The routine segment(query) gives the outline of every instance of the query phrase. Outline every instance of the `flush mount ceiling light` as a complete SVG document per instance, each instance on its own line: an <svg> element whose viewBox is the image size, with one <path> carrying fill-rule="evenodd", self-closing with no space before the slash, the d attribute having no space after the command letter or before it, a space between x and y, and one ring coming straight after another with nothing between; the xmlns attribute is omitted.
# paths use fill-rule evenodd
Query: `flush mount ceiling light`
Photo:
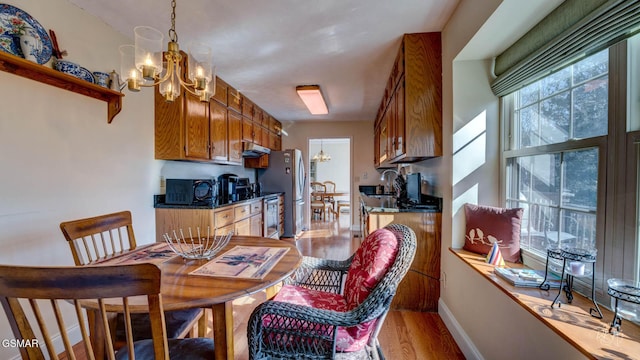
<svg viewBox="0 0 640 360"><path fill-rule="evenodd" d="M164 60L167 66L163 68L163 51L162 46L163 36L161 32L151 27L141 26L134 28L135 38L135 45L124 45L120 47L121 61L121 75L126 82L130 91L139 91L141 87L152 87L159 84L159 91L169 103L174 100L180 95L181 87L196 96L202 101L208 101L215 90L212 56L211 48L203 44L195 43L190 44L188 48L187 65L188 71L185 77L180 68L183 57L178 47L178 36L175 30L175 15L176 1L172 0L171 4L172 8L171 17L171 27L168 32L169 40L167 48L164 52Z"/></svg>
<svg viewBox="0 0 640 360"><path fill-rule="evenodd" d="M328 114L328 109L319 86L317 85L302 85L296 87L296 91L312 115L323 115Z"/></svg>

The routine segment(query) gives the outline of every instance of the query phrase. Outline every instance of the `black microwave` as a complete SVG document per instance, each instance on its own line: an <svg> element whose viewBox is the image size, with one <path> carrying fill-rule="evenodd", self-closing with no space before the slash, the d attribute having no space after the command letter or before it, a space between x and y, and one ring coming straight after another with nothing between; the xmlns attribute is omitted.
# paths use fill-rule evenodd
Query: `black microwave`
<svg viewBox="0 0 640 360"><path fill-rule="evenodd" d="M216 180L214 179L166 179L166 188L165 203L175 205L204 205L208 206L216 204L217 195Z"/></svg>

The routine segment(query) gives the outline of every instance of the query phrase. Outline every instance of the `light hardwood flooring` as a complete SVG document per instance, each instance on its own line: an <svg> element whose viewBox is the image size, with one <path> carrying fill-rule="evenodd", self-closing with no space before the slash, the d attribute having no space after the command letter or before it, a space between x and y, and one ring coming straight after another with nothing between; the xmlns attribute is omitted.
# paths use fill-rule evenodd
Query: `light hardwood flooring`
<svg viewBox="0 0 640 360"><path fill-rule="evenodd" d="M412 312L408 311L390 311L384 323L379 336L379 340L386 359L393 360L464 359L463 355L437 313ZM297 241L297 245L302 255L334 259L346 259L359 247L361 239L353 236L350 230L350 217L348 213L343 213L332 221L313 220L310 229L304 233ZM235 359L241 360L248 359L246 332L246 325L251 312L257 305L265 300L264 292L234 300L233 309L235 322L234 327ZM206 336L212 336L209 331ZM81 356L77 359L86 359Z"/></svg>

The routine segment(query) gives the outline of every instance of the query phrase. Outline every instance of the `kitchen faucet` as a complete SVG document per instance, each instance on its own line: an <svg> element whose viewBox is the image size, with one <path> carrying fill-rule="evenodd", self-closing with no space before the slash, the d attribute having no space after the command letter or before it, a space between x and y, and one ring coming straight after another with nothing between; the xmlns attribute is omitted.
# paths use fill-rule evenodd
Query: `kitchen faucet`
<svg viewBox="0 0 640 360"><path fill-rule="evenodd" d="M387 169L386 171L385 169L381 175L380 180L383 181L385 180L385 175L390 172L395 173L396 177L400 174L399 173L397 170L393 169ZM387 188L386 193L391 193L392 186L391 185L391 179L390 177L387 181Z"/></svg>

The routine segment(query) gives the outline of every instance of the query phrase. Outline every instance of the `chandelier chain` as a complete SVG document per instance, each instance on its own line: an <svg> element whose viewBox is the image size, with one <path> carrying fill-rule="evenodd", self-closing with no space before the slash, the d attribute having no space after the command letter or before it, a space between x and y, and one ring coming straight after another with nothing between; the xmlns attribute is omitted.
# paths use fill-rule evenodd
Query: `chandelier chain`
<svg viewBox="0 0 640 360"><path fill-rule="evenodd" d="M172 42L178 42L178 36L176 31L175 30L175 18L176 0L172 0L171 3L172 8L171 19L171 27L169 31L169 37Z"/></svg>

